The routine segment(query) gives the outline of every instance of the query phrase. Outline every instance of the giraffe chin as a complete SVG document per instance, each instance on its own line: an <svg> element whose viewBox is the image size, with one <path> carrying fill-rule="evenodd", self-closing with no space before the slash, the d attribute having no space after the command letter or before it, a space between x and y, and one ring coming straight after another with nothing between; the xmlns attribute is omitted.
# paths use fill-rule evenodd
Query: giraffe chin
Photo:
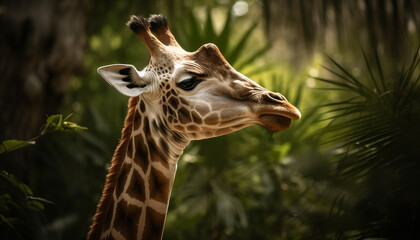
<svg viewBox="0 0 420 240"><path fill-rule="evenodd" d="M290 127L292 119L279 115L268 114L264 114L259 116L260 124L258 124L262 126L271 132L277 132L285 130Z"/></svg>

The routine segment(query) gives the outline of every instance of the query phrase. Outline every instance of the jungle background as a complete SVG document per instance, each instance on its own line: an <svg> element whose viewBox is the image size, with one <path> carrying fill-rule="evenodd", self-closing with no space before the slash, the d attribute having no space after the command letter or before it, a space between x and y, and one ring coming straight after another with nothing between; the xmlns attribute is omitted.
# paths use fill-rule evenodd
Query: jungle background
<svg viewBox="0 0 420 240"><path fill-rule="evenodd" d="M181 46L188 51L195 51L202 43L213 42L236 69L271 90L280 92L302 111L302 119L295 121L290 129L273 135L257 125L223 137L193 142L185 151L179 162L163 239L418 239L420 222L420 95L419 83L420 2L415 0L294 0L179 0L136 1L84 0L12 0L0 0L0 140L25 140L18 146L30 145L11 152L10 142L3 142L0 149L0 239L85 239L100 196L111 157L119 139L127 109L127 98L118 94L95 71L100 66L115 63L130 63L140 69L147 64L150 56L143 44L125 25L131 14L147 16L153 13L163 13L167 18L171 29Z"/></svg>

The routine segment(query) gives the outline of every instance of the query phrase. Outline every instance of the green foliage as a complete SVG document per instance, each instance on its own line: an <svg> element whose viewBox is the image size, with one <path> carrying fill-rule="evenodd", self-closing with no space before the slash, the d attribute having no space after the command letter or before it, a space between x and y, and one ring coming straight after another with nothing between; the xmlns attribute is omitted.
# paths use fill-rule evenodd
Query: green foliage
<svg viewBox="0 0 420 240"><path fill-rule="evenodd" d="M88 128L69 121L67 120L74 114L69 114L69 115L63 118L62 114L56 114L58 115L53 115L48 117L45 124L42 126L41 135L42 135L49 132L60 131L69 131L67 132L82 130L87 130Z"/></svg>
<svg viewBox="0 0 420 240"><path fill-rule="evenodd" d="M328 127L327 143L339 144L338 148L343 148L343 154L347 159L356 154L354 161L342 161L338 167L341 174L358 178L360 174L366 174L383 166L387 166L401 163L402 159L410 159L419 155L416 145L418 141L420 113L420 89L419 85L420 75L418 68L419 64L418 49L410 64L401 70L396 79L387 79L377 53L375 57L375 64L374 68L364 53L364 55L368 76L364 79L358 79L332 59L331 60L339 71L328 69L333 75L338 76L339 80L333 80L322 78L316 78L333 86L335 90L342 91L346 99L324 105L328 108L329 118L334 120Z"/></svg>
<svg viewBox="0 0 420 240"><path fill-rule="evenodd" d="M21 236L18 230L20 226L24 224L24 216L28 214L27 212L34 211L38 212L44 210L44 204L42 203L47 203L51 204L51 202L42 198L37 197L33 196L33 193L30 187L19 180L13 175L6 172L3 169L0 173L0 185L2 189L0 197L0 228L7 232L11 231L17 237L21 237Z"/></svg>
<svg viewBox="0 0 420 240"><path fill-rule="evenodd" d="M14 211L23 211L27 210L34 211L40 211L44 209L43 203L53 203L49 201L42 198L36 197L33 196L33 193L29 186L23 183L17 179L14 175L10 174L3 170L0 172L0 176L3 180L16 189L20 196L13 196L17 198L13 198L10 193L4 193L0 196L0 200L2 209L1 214L3 222L1 224L6 224L13 228L14 228L12 222L19 222L20 218L10 217L5 216L14 214Z"/></svg>
<svg viewBox="0 0 420 240"><path fill-rule="evenodd" d="M238 71L243 71L246 67L250 67L254 65L256 60L263 57L271 47L268 42L261 46L254 47L250 53L249 42L258 25L258 21L254 21L244 29L244 32L237 36L237 33L233 31L233 25L231 12L231 8L226 9L226 13L224 17L225 21L221 31L217 32L214 25L214 21L212 17L212 12L211 8L207 8L205 18L205 22L201 24L191 9L188 13L188 20L178 22L179 26L174 29L182 29L182 31L177 31L176 33L178 40L185 49L193 52L206 43L212 43L216 44L223 55L230 64ZM267 68L262 68L261 71Z"/></svg>
<svg viewBox="0 0 420 240"><path fill-rule="evenodd" d="M0 148L0 154L9 152L28 146L36 144L34 143L36 142L32 141L12 140L14 139L10 140L6 140L1 143Z"/></svg>
<svg viewBox="0 0 420 240"><path fill-rule="evenodd" d="M4 234L8 234L12 237L24 238L21 232L23 226L30 225L33 220L28 216L32 216L30 212L40 212L45 208L43 203L47 203L52 204L52 202L42 198L35 197L30 187L22 182L12 174L2 170L0 174L0 229L3 228ZM12 140L6 140L2 142L0 152L1 154L11 152L31 145L35 145L35 140L48 133L65 131L63 132L69 132L81 130L86 130L87 128L67 120L73 115L71 114L63 118L62 114L56 114L48 117L45 124L41 127L40 135L30 141ZM28 228L27 233L31 232Z"/></svg>
<svg viewBox="0 0 420 240"><path fill-rule="evenodd" d="M62 114L58 114L54 115L48 117L45 124L41 128L40 136L41 136L47 133L61 131L66 131L68 132L82 130L87 130L87 128L79 125L73 122L67 120L74 114L70 114L64 118L63 118ZM39 136L33 139L28 141L18 140L5 140L1 143L0 148L0 154L10 152L22 148L33 145L35 144L35 140L39 138Z"/></svg>
<svg viewBox="0 0 420 240"><path fill-rule="evenodd" d="M329 125L325 128L324 142L325 146L329 146L336 166L336 174L334 181L342 190L331 205L332 213L337 211L336 215L330 214L331 219L325 224L342 221L341 227L333 228L323 232L331 234L335 232L338 239L363 239L367 237L378 237L388 239L413 239L418 235L417 228L420 222L420 195L418 191L420 182L420 162L419 140L420 128L420 92L419 49L417 49L412 60L397 73L392 69L384 68L377 53L371 61L364 52L365 74L358 78L354 76L344 67L332 59L330 59L335 69L326 68L331 74L332 78L316 78L332 87L330 91L342 91L341 98L324 106L326 119L331 120Z"/></svg>
<svg viewBox="0 0 420 240"><path fill-rule="evenodd" d="M40 212L45 209L44 203L52 204L53 203L45 199L34 196L30 187L22 182L13 175L3 170L0 173L0 185L1 189L0 194L0 228L2 232L2 236L8 236L14 239L18 238L23 240L27 234L32 230L26 229L26 233L22 233L22 229L31 224L34 224L34 220L31 216L36 212Z"/></svg>

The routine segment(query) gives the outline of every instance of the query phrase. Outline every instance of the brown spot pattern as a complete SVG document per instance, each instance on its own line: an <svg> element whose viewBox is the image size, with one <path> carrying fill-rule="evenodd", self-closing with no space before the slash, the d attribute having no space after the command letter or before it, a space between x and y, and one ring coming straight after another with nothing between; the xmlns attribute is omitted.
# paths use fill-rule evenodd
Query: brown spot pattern
<svg viewBox="0 0 420 240"><path fill-rule="evenodd" d="M149 164L148 159L149 155L147 147L145 143L144 144L144 139L142 135L140 134L135 137L135 141L136 153L133 161L134 161L135 164L139 165L143 172L146 172Z"/></svg>
<svg viewBox="0 0 420 240"><path fill-rule="evenodd" d="M202 120L200 116L199 116L197 112L193 111L191 113L192 118L194 123L198 124L202 124Z"/></svg>
<svg viewBox="0 0 420 240"><path fill-rule="evenodd" d="M189 125L188 127L187 125L187 130L195 132L199 130L199 128L195 125Z"/></svg>
<svg viewBox="0 0 420 240"><path fill-rule="evenodd" d="M109 198L109 200L107 210L105 217L105 229L109 229L110 228L111 220L112 222L112 217L114 214L114 200L113 198Z"/></svg>
<svg viewBox="0 0 420 240"><path fill-rule="evenodd" d="M210 125L214 125L218 124L219 120L219 115L217 113L213 113L211 114L204 119L205 124Z"/></svg>
<svg viewBox="0 0 420 240"><path fill-rule="evenodd" d="M163 173L156 169L152 167L151 172L148 179L150 188L150 197L155 200L163 203L167 203L169 196L169 180Z"/></svg>
<svg viewBox="0 0 420 240"><path fill-rule="evenodd" d="M200 105L195 106L195 108L200 114L204 116L205 115L209 113L210 111L210 110L209 106L208 106L204 104L200 104Z"/></svg>
<svg viewBox="0 0 420 240"><path fill-rule="evenodd" d="M147 137L151 136L149 121L148 117L145 117L143 120L143 127L144 135Z"/></svg>
<svg viewBox="0 0 420 240"><path fill-rule="evenodd" d="M166 105L163 105L163 112L166 117L167 113L168 110Z"/></svg>
<svg viewBox="0 0 420 240"><path fill-rule="evenodd" d="M119 173L119 175L117 179L117 184L115 190L117 198L121 195L122 192L128 175L131 168L131 164L123 163L123 164Z"/></svg>
<svg viewBox="0 0 420 240"><path fill-rule="evenodd" d="M181 103L185 105L189 105L187 101L182 97L178 98L180 99Z"/></svg>
<svg viewBox="0 0 420 240"><path fill-rule="evenodd" d="M181 132L185 131L185 128L183 126L179 125L175 125L174 128L179 131Z"/></svg>
<svg viewBox="0 0 420 240"><path fill-rule="evenodd" d="M152 140L150 141L149 142L149 146L150 160L154 162L158 162L162 163L162 164L165 168L169 168L168 162L166 161L167 157L168 156L164 156L162 151L159 149L157 147L156 143Z"/></svg>
<svg viewBox="0 0 420 240"><path fill-rule="evenodd" d="M130 156L128 157L133 158L133 140L132 136L129 140L127 147L127 156Z"/></svg>
<svg viewBox="0 0 420 240"><path fill-rule="evenodd" d="M179 104L179 102L175 97L171 97L169 100L169 102L174 109L177 109Z"/></svg>
<svg viewBox="0 0 420 240"><path fill-rule="evenodd" d="M143 101L141 101L140 104L140 109L142 113L144 113L146 109L145 105Z"/></svg>
<svg viewBox="0 0 420 240"><path fill-rule="evenodd" d="M132 177L131 177L129 186L128 187L127 192L130 196L131 197L143 202L146 200L146 196L145 189L144 181L140 175L137 171L133 171Z"/></svg>
<svg viewBox="0 0 420 240"><path fill-rule="evenodd" d="M170 116L174 116L175 115L173 110L169 107L168 110L168 112Z"/></svg>
<svg viewBox="0 0 420 240"><path fill-rule="evenodd" d="M179 121L183 124L186 124L192 122L191 116L189 111L184 107L180 107L182 108L178 111L178 117Z"/></svg>
<svg viewBox="0 0 420 240"><path fill-rule="evenodd" d="M136 130L140 127L141 121L141 116L139 112L140 111L136 111L134 117L134 130Z"/></svg>
<svg viewBox="0 0 420 240"><path fill-rule="evenodd" d="M162 234L165 219L165 215L157 212L151 208L147 206L146 213L146 221L142 239L148 240L149 239L161 239L161 232Z"/></svg>
<svg viewBox="0 0 420 240"><path fill-rule="evenodd" d="M114 223L114 228L122 234L127 240L130 239L137 239L138 224L142 210L143 209L133 205L129 205L125 200L121 200L118 204L117 207L115 219Z"/></svg>

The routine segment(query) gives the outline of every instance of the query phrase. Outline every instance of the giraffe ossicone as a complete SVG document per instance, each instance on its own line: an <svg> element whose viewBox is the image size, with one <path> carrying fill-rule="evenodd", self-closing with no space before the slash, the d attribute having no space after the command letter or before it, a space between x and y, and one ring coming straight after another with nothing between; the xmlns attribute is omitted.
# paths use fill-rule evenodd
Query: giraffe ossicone
<svg viewBox="0 0 420 240"><path fill-rule="evenodd" d="M194 52L188 52L181 48L169 29L166 19L160 15L152 15L148 18L132 16L127 25L142 39L152 56L149 64L140 71L128 64L114 64L101 67L97 70L101 76L121 93L130 97L129 108L122 133L122 138L114 154L101 199L87 239L161 239L178 159L190 141L214 137L224 135L252 125L258 124L273 132L285 130L290 126L292 121L301 118L299 110L289 103L283 95L269 91L235 70L225 59L214 44L205 44Z"/></svg>

